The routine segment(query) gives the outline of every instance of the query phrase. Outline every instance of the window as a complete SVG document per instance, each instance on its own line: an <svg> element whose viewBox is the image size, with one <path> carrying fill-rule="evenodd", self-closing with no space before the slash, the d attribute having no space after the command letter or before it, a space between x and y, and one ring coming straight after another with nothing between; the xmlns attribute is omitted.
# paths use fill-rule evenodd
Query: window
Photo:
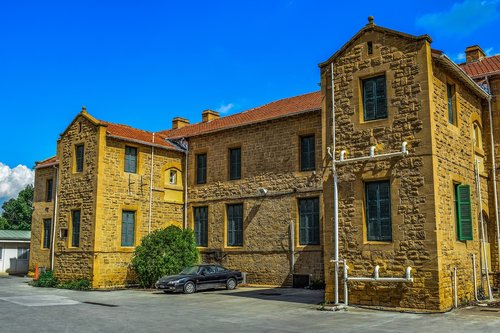
<svg viewBox="0 0 500 333"><path fill-rule="evenodd" d="M122 218L121 241L121 246L134 246L134 242L135 220L135 212L133 211L123 211L122 214Z"/></svg>
<svg viewBox="0 0 500 333"><path fill-rule="evenodd" d="M204 246L204 247L208 246L208 207L204 206L205 207L194 207L194 232L197 246Z"/></svg>
<svg viewBox="0 0 500 333"><path fill-rule="evenodd" d="M366 201L367 237L368 241L392 241L391 209L390 200L390 181L379 181L375 182L365 183Z"/></svg>
<svg viewBox="0 0 500 333"><path fill-rule="evenodd" d="M72 212L72 219L71 246L74 247L79 247L80 231L80 230L81 210L75 210L73 211Z"/></svg>
<svg viewBox="0 0 500 333"><path fill-rule="evenodd" d="M474 122L473 127L473 133L474 145L477 150L482 150L482 136L481 129L480 125L476 122Z"/></svg>
<svg viewBox="0 0 500 333"><path fill-rule="evenodd" d="M177 184L177 171L175 170L170 170L169 175L169 183L173 185Z"/></svg>
<svg viewBox="0 0 500 333"><path fill-rule="evenodd" d="M319 237L319 198L309 198L307 199L299 199L299 245L316 245L320 244Z"/></svg>
<svg viewBox="0 0 500 333"><path fill-rule="evenodd" d="M197 155L196 156L196 170L197 184L204 184L206 183L207 169L207 155L205 154L199 154Z"/></svg>
<svg viewBox="0 0 500 333"><path fill-rule="evenodd" d="M3 254L3 249L4 248L0 247L0 260L2 260L3 256L2 258Z"/></svg>
<svg viewBox="0 0 500 333"><path fill-rule="evenodd" d="M243 206L244 205L240 204L227 205L227 242L228 246L243 246Z"/></svg>
<svg viewBox="0 0 500 333"><path fill-rule="evenodd" d="M364 120L367 121L387 118L386 93L386 80L385 75L380 76L362 80L363 106L364 116Z"/></svg>
<svg viewBox="0 0 500 333"><path fill-rule="evenodd" d="M75 162L76 162L75 169L76 172L83 172L84 158L84 145L82 144L75 146L75 157L76 155Z"/></svg>
<svg viewBox="0 0 500 333"><path fill-rule="evenodd" d="M315 139L314 135L308 136L301 137L301 141L300 162L301 163L300 170L303 171L309 171L315 169Z"/></svg>
<svg viewBox="0 0 500 333"><path fill-rule="evenodd" d="M234 148L229 150L230 162L229 160L230 172L230 180L242 179L241 178L241 148Z"/></svg>
<svg viewBox="0 0 500 333"><path fill-rule="evenodd" d="M468 185L455 184L454 187L455 209L456 220L457 226L457 236L459 241L471 240L473 239L472 218L471 204L470 195L470 186Z"/></svg>
<svg viewBox="0 0 500 333"><path fill-rule="evenodd" d="M450 124L452 124L456 125L456 113L455 92L455 85L447 83L447 93L448 113L448 119Z"/></svg>
<svg viewBox="0 0 500 333"><path fill-rule="evenodd" d="M42 245L44 249L46 249L50 248L50 239L51 223L51 219L44 219L43 222L43 243Z"/></svg>
<svg viewBox="0 0 500 333"><path fill-rule="evenodd" d="M53 181L52 179L48 179L46 183L46 201L48 202L52 201L53 185Z"/></svg>
<svg viewBox="0 0 500 333"><path fill-rule="evenodd" d="M28 258L29 249L27 248L17 248L17 259L22 260L27 260Z"/></svg>
<svg viewBox="0 0 500 333"><path fill-rule="evenodd" d="M125 160L124 171L130 173L136 173L137 171L137 149L138 148L134 147L125 146Z"/></svg>
<svg viewBox="0 0 500 333"><path fill-rule="evenodd" d="M371 41L368 41L367 44L367 53L370 55L374 54L373 53L373 45Z"/></svg>

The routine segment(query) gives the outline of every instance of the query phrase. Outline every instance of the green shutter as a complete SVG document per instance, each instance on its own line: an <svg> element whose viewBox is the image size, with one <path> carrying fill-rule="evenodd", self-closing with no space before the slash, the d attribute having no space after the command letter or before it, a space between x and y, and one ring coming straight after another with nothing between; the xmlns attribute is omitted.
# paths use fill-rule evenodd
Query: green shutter
<svg viewBox="0 0 500 333"><path fill-rule="evenodd" d="M472 220L472 216L470 194L470 185L459 185L456 187L457 207L457 219L458 235L458 239L462 241L467 240L473 240Z"/></svg>

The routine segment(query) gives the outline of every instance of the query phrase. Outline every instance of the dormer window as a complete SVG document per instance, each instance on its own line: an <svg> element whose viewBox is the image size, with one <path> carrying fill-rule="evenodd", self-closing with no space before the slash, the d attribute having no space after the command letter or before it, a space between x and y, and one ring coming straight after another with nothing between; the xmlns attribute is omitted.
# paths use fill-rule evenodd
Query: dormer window
<svg viewBox="0 0 500 333"><path fill-rule="evenodd" d="M177 183L177 171L175 170L170 170L169 175L169 183L172 185L176 185Z"/></svg>

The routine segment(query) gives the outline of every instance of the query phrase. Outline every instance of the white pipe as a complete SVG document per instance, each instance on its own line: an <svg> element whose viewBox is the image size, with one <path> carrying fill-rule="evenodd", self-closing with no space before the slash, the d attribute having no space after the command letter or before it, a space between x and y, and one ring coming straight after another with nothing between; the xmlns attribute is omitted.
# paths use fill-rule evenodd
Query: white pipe
<svg viewBox="0 0 500 333"><path fill-rule="evenodd" d="M454 267L453 272L453 285L454 291L453 289L454 295L454 308L458 308L458 304L457 287L457 267Z"/></svg>
<svg viewBox="0 0 500 333"><path fill-rule="evenodd" d="M290 267L290 271L292 275L294 273L295 259L295 243L294 245L295 240L295 236L294 223L292 219L290 222Z"/></svg>
<svg viewBox="0 0 500 333"><path fill-rule="evenodd" d="M403 142L401 151L375 155L373 151L373 156L372 154L372 150L374 147L370 147L370 155L368 156L356 157L357 158L340 159L335 161L335 164L346 164L346 163L362 161L367 160L372 160L376 159L392 157L399 156L404 156L408 155L407 144L407 142Z"/></svg>
<svg viewBox="0 0 500 333"><path fill-rule="evenodd" d="M489 300L493 300L492 292L491 287L489 275L488 263L486 245L486 238L485 229L482 211L482 199L480 179L479 170L479 163L477 159L475 162L476 186L478 194L478 201L479 201L478 205L481 228L482 239L480 243L482 247L483 259L484 266L488 291ZM481 273L482 275L482 270Z"/></svg>
<svg viewBox="0 0 500 333"><path fill-rule="evenodd" d="M380 267L378 265L374 267L374 272L373 276L369 277L348 277L345 279L348 281L354 281L377 282L413 282L414 280L411 276L411 267L407 267L405 270L405 277L403 278L391 277L380 277L379 272ZM346 268L345 267L344 272L347 277L347 273Z"/></svg>
<svg viewBox="0 0 500 333"><path fill-rule="evenodd" d="M347 308L348 304L348 267L346 263L346 261L344 258L343 263L343 271L344 289L344 304Z"/></svg>
<svg viewBox="0 0 500 333"><path fill-rule="evenodd" d="M188 153L189 151L188 146L186 141L185 159L184 188L184 206L183 204L184 210L183 223L184 229L187 229L187 219L188 211L187 213L188 201L187 203L188 197Z"/></svg>
<svg viewBox="0 0 500 333"><path fill-rule="evenodd" d="M473 273L473 280L474 292L474 296L477 303L478 301L477 285L476 264L475 255L473 252L471 255L472 259Z"/></svg>
<svg viewBox="0 0 500 333"><path fill-rule="evenodd" d="M154 157L154 146L151 146L151 159L150 174L150 178L149 199L149 215L148 230L148 234L152 233L151 232L152 216L152 197L153 181L153 177ZM154 145L155 137L155 133L152 133L152 142Z"/></svg>
<svg viewBox="0 0 500 333"><path fill-rule="evenodd" d="M334 71L334 66L332 61L331 66L331 89L332 101L331 99L332 107L332 157L333 188L334 202L334 270L334 303L336 306L339 302L339 283L338 279L339 269L339 246L338 231L339 227L338 218L338 177L336 169L335 161L336 147L336 132L335 109L335 94Z"/></svg>
<svg viewBox="0 0 500 333"><path fill-rule="evenodd" d="M376 265L374 269L374 274L373 278L375 279L379 279L379 272L380 266L378 265Z"/></svg>
<svg viewBox="0 0 500 333"><path fill-rule="evenodd" d="M54 269L55 253L56 231L58 202L58 167L54 165L55 173L54 181L55 185L54 202L53 223L52 227L53 227L51 243L51 259L50 268L52 272Z"/></svg>
<svg viewBox="0 0 500 333"><path fill-rule="evenodd" d="M370 157L374 157L375 155L375 148L376 148L375 146L371 146L369 150L369 155Z"/></svg>
<svg viewBox="0 0 500 333"><path fill-rule="evenodd" d="M489 118L490 128L490 141L491 149L492 171L493 189L494 195L495 217L497 236L497 266L500 259L500 235L499 208L497 188L496 169L495 143L494 139L493 128L492 103L491 89L488 76L486 76L486 80L488 88L488 91L490 95L488 99Z"/></svg>

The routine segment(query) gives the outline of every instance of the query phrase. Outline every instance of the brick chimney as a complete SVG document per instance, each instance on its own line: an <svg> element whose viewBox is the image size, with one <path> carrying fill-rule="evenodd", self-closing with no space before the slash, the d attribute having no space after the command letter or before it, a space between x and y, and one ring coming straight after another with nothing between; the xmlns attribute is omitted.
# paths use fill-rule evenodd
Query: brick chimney
<svg viewBox="0 0 500 333"><path fill-rule="evenodd" d="M469 63L478 61L486 57L485 53L480 46L476 45L474 45L466 48L465 52L466 56L466 63Z"/></svg>
<svg viewBox="0 0 500 333"><path fill-rule="evenodd" d="M176 129L181 128L187 125L189 125L189 120L181 117L174 117L172 121L172 129Z"/></svg>
<svg viewBox="0 0 500 333"><path fill-rule="evenodd" d="M218 112L211 110L207 109L202 112L202 122L204 123L209 122L213 120L218 119L220 118L220 114Z"/></svg>

